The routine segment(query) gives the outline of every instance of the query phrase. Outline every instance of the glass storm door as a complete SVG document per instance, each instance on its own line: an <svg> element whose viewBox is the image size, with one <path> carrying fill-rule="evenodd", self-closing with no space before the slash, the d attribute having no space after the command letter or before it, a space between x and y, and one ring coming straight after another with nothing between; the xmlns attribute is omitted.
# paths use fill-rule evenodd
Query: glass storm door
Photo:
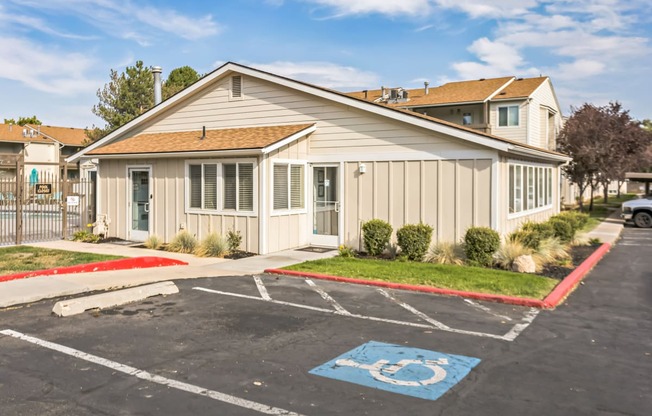
<svg viewBox="0 0 652 416"><path fill-rule="evenodd" d="M151 197L150 186L150 168L129 168L130 186L130 225L130 234L129 239L133 241L144 241L149 237L150 227L150 201Z"/></svg>
<svg viewBox="0 0 652 416"><path fill-rule="evenodd" d="M340 214L340 210L338 166L313 166L312 177L313 182L312 227L313 232L311 243L317 245L331 246L335 247L338 245L340 226L339 222Z"/></svg>

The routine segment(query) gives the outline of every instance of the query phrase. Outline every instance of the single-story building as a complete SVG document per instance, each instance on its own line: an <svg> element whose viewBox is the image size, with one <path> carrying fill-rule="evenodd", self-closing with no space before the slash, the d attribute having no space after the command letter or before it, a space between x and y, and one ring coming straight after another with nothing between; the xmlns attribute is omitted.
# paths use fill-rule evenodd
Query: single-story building
<svg viewBox="0 0 652 416"><path fill-rule="evenodd" d="M423 222L434 226L434 240L459 241L469 226L487 226L505 234L525 220L543 220L559 211L559 165L570 159L563 154L501 138L418 113L371 102L295 80L229 62L67 160L98 164L97 214L110 218L109 235L139 242L154 234L168 242L183 228L201 238L212 232L241 231L244 249L260 254L309 245L337 247L340 243L361 249L361 224L374 217L388 221L396 230L404 224Z"/></svg>

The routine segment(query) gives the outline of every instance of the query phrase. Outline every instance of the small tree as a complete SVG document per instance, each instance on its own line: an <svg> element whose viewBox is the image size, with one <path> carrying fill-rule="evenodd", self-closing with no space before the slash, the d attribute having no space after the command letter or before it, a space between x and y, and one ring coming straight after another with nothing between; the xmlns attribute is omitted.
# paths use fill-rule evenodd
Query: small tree
<svg viewBox="0 0 652 416"><path fill-rule="evenodd" d="M175 69L170 72L167 79L163 84L162 89L162 95L164 100L168 98L191 85L200 79L200 75L192 68L188 66L184 66Z"/></svg>

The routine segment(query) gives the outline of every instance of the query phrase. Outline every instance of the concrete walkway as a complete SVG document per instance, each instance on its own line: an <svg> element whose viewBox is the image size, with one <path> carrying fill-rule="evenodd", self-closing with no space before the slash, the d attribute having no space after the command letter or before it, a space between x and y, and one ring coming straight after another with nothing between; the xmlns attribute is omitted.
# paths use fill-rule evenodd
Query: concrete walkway
<svg viewBox="0 0 652 416"><path fill-rule="evenodd" d="M203 258L188 254L184 254L138 248L115 244L99 244L81 243L62 240L31 244L36 247L116 255L128 257L154 256L171 258L187 262L189 266L176 266L86 273L35 277L4 282L0 283L0 308L30 303L45 299L75 295L89 292L111 290L170 280L241 275L261 273L264 269L272 267L281 267L305 261L334 256L338 250L321 253L291 250L236 260L216 258Z"/></svg>
<svg viewBox="0 0 652 416"><path fill-rule="evenodd" d="M620 209L615 211L608 217L600 223L597 227L586 235L590 238L597 238L602 242L614 245L619 238L621 233L622 233L624 222L620 217Z"/></svg>

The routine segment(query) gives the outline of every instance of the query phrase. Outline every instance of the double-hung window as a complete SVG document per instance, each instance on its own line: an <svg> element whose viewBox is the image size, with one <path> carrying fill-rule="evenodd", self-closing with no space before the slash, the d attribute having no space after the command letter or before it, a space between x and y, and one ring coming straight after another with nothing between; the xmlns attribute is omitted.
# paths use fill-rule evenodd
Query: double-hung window
<svg viewBox="0 0 652 416"><path fill-rule="evenodd" d="M498 125L501 127L506 127L519 126L519 105L514 105L512 106L498 107Z"/></svg>
<svg viewBox="0 0 652 416"><path fill-rule="evenodd" d="M188 166L188 207L192 210L254 212L254 164L249 162L225 163L208 162L204 163L192 162Z"/></svg>
<svg viewBox="0 0 652 416"><path fill-rule="evenodd" d="M292 163L274 163L273 168L273 209L276 211L297 210L301 210L305 208L305 165Z"/></svg>

